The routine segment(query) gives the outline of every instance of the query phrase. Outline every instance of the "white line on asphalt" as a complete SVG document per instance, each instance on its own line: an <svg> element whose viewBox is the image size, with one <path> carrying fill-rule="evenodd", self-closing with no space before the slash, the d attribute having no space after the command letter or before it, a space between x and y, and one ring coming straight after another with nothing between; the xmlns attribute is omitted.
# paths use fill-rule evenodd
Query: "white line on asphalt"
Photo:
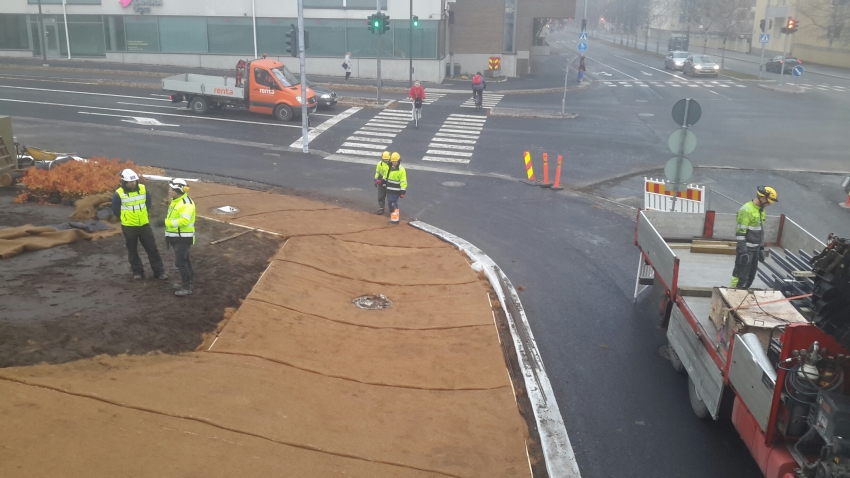
<svg viewBox="0 0 850 478"><path fill-rule="evenodd" d="M468 135L472 135L476 132L471 131L461 130L456 129L444 128L441 127L438 131L445 133L464 133ZM477 135L473 136L462 136L464 137L473 138L477 139L480 136Z"/></svg>
<svg viewBox="0 0 850 478"><path fill-rule="evenodd" d="M434 137L431 141L435 141L447 143L471 144L475 144L477 142L473 140L472 140L445 138Z"/></svg>
<svg viewBox="0 0 850 478"><path fill-rule="evenodd" d="M183 107L178 107L167 105L154 105L138 103L124 102L119 102L115 103L118 104L138 106L169 109L176 110L187 110Z"/></svg>
<svg viewBox="0 0 850 478"><path fill-rule="evenodd" d="M365 141L375 143L388 144L392 143L392 139L381 138L377 137L373 138L369 137L351 136L347 140L358 141Z"/></svg>
<svg viewBox="0 0 850 478"><path fill-rule="evenodd" d="M380 157L383 151L366 151L346 149L338 149L336 153L343 154L347 154L365 156L369 156Z"/></svg>
<svg viewBox="0 0 850 478"><path fill-rule="evenodd" d="M380 113L376 116L394 116L407 118L411 117L409 112L394 112L384 111Z"/></svg>
<svg viewBox="0 0 850 478"><path fill-rule="evenodd" d="M354 132L356 133L353 134L357 134L369 136L374 136L394 138L398 135L394 133L379 132L375 131L364 130L362 129Z"/></svg>
<svg viewBox="0 0 850 478"><path fill-rule="evenodd" d="M460 123L474 125L481 125L486 121L472 120L474 119L464 118L448 117L445 121Z"/></svg>
<svg viewBox="0 0 850 478"><path fill-rule="evenodd" d="M328 114L314 113L313 113L309 115L312 116L318 116L329 117L333 117L337 115Z"/></svg>
<svg viewBox="0 0 850 478"><path fill-rule="evenodd" d="M403 129L409 124L407 122L393 121L388 120L380 118L373 118L366 123L371 124L385 126L397 127Z"/></svg>
<svg viewBox="0 0 850 478"><path fill-rule="evenodd" d="M150 94L150 96L156 96L161 97L170 98L171 95L159 94Z"/></svg>
<svg viewBox="0 0 850 478"><path fill-rule="evenodd" d="M23 87L3 85L0 85L0 88L18 89L25 90L30 90L40 92L51 92L75 94L89 95L124 98L144 100L165 101L171 101L168 99L158 99L145 97L141 97L122 95L88 92L79 91L59 90L47 89L41 88Z"/></svg>
<svg viewBox="0 0 850 478"><path fill-rule="evenodd" d="M10 75L0 75L0 79L7 79L21 81L26 81L28 82L33 81L71 84L92 85L97 85L101 83L95 81L68 81L71 80L85 80L83 79L74 79L51 77L42 77L44 78L22 76Z"/></svg>
<svg viewBox="0 0 850 478"><path fill-rule="evenodd" d="M453 128L477 131L481 131L483 127L477 126L469 126L469 123L458 123L446 121L442 125Z"/></svg>
<svg viewBox="0 0 850 478"><path fill-rule="evenodd" d="M229 119L182 115L178 114L145 111L129 110L111 108L77 105L62 104L49 102L43 102L23 100L19 100L4 98L0 98L0 101L43 105L50 106L58 106L76 108L94 109L99 110L120 112L133 113L162 116L177 117L187 119L193 119L215 121L229 122L249 124L281 127L300 128L301 126L290 125L275 123L268 123Z"/></svg>
<svg viewBox="0 0 850 478"><path fill-rule="evenodd" d="M476 134L475 136L458 134L437 132L434 136L450 137L455 138L474 139L478 139L478 137Z"/></svg>
<svg viewBox="0 0 850 478"><path fill-rule="evenodd" d="M586 58L596 62L610 69L630 78L634 80L637 80L637 78L627 74L597 60L591 57L586 57Z"/></svg>
<svg viewBox="0 0 850 478"><path fill-rule="evenodd" d="M146 126L166 126L177 127L180 125L173 124L169 124L161 123L156 120L151 118L137 117L125 115L118 115L101 113L89 112L84 112L80 111L79 114L102 116L124 118L130 118L122 120L123 121ZM150 120L151 122L155 122L155 124L145 122L144 120ZM133 121L128 120L132 119Z"/></svg>
<svg viewBox="0 0 850 478"><path fill-rule="evenodd" d="M360 143L356 142L349 142L347 141L342 144L342 146L360 148L373 149L377 149L382 150L386 149L386 146L379 144Z"/></svg>
<svg viewBox="0 0 850 478"><path fill-rule="evenodd" d="M647 76L652 76L652 73L648 73L648 72L641 71L641 73Z"/></svg>
<svg viewBox="0 0 850 478"><path fill-rule="evenodd" d="M467 118L477 120L482 122L486 121L486 117L470 115L458 114L451 114L450 117L461 118Z"/></svg>
<svg viewBox="0 0 850 478"><path fill-rule="evenodd" d="M458 170L428 166L413 164L408 164L404 166L408 170L416 170L430 172L468 176L475 176L478 174L464 170ZM326 160L352 163L370 165L374 167L374 160L348 156L338 154L326 156Z"/></svg>
<svg viewBox="0 0 850 478"><path fill-rule="evenodd" d="M459 145L455 144L451 144L436 142L429 143L429 147L434 148L446 148L453 149L466 150L470 151L474 150L474 146Z"/></svg>
<svg viewBox="0 0 850 478"><path fill-rule="evenodd" d="M430 154L450 156L471 157L474 153L459 152L455 151L439 150L432 150L430 149L426 151L426 154Z"/></svg>
<svg viewBox="0 0 850 478"><path fill-rule="evenodd" d="M363 126L362 125L361 130L367 130L383 132L390 132L397 133L403 131L404 128L391 127L367 124Z"/></svg>
<svg viewBox="0 0 850 478"><path fill-rule="evenodd" d="M458 158L444 157L439 157L425 156L421 159L424 161L441 162L455 163L468 164L470 161L467 159Z"/></svg>

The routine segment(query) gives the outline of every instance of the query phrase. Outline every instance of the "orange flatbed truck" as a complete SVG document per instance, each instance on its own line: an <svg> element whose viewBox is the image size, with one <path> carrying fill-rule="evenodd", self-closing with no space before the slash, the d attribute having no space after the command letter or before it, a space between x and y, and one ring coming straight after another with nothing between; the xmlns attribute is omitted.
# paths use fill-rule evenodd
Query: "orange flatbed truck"
<svg viewBox="0 0 850 478"><path fill-rule="evenodd" d="M246 108L252 112L272 115L281 121L288 121L301 115L302 90L299 78L287 69L283 63L270 59L250 60L246 66L246 74L243 83L237 87L236 78L185 73L162 79L162 90L169 94L173 103L187 101L187 107L196 114L205 114L211 110L219 110L227 106ZM314 113L318 105L315 93L307 86L307 104L308 114Z"/></svg>

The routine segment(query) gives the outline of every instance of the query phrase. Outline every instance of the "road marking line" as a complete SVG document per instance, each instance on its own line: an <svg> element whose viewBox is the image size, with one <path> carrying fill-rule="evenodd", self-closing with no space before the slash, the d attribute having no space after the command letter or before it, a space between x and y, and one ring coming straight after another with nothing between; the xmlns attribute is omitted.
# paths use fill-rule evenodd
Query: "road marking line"
<svg viewBox="0 0 850 478"><path fill-rule="evenodd" d="M383 116L384 117L392 117L405 118L409 118L410 114L409 112L382 112L377 115L379 117Z"/></svg>
<svg viewBox="0 0 850 478"><path fill-rule="evenodd" d="M470 161L467 159L456 158L444 157L439 157L425 156L421 159L424 161L442 162L455 163L468 164Z"/></svg>
<svg viewBox="0 0 850 478"><path fill-rule="evenodd" d="M375 137L375 138L355 136L350 136L347 140L358 141L364 141L376 143L389 144L394 141L391 139L381 138Z"/></svg>
<svg viewBox="0 0 850 478"><path fill-rule="evenodd" d="M459 152L455 151L441 150L434 150L430 149L426 151L426 154L442 155L447 156L472 157L473 153Z"/></svg>
<svg viewBox="0 0 850 478"><path fill-rule="evenodd" d="M382 122L390 124L400 125L405 126L409 123L410 119L405 119L393 117L385 117L377 116L367 120L369 121Z"/></svg>
<svg viewBox="0 0 850 478"><path fill-rule="evenodd" d="M448 137L457 138L470 139L474 139L478 140L479 136L461 135L462 134L445 133L439 132L435 134L435 136Z"/></svg>
<svg viewBox="0 0 850 478"><path fill-rule="evenodd" d="M449 121L459 123L473 125L482 125L486 120L486 119L482 121L478 120L474 120L466 118L458 118L450 117L445 120L445 121Z"/></svg>
<svg viewBox="0 0 850 478"><path fill-rule="evenodd" d="M402 130L407 126L407 123L391 123L387 122L370 120L365 125L378 127L391 129Z"/></svg>
<svg viewBox="0 0 850 478"><path fill-rule="evenodd" d="M475 140L456 139L448 138L440 138L436 137L431 140L432 142L435 141L446 143L472 144L476 144Z"/></svg>
<svg viewBox="0 0 850 478"><path fill-rule="evenodd" d="M352 107L325 121L308 132L308 138L307 140L308 144L319 135L341 121L349 117L363 108ZM293 148L303 148L303 135L289 146Z"/></svg>
<svg viewBox="0 0 850 478"><path fill-rule="evenodd" d="M116 104L130 105L147 107L160 108L175 110L188 110L184 107L176 107L168 105L154 105L138 103L124 102L116 102Z"/></svg>
<svg viewBox="0 0 850 478"><path fill-rule="evenodd" d="M641 73L647 76L652 76L652 74L647 72L641 71Z"/></svg>
<svg viewBox="0 0 850 478"><path fill-rule="evenodd" d="M351 142L346 141L341 146L360 148L373 149L377 149L382 150L386 149L386 145Z"/></svg>
<svg viewBox="0 0 850 478"><path fill-rule="evenodd" d="M30 90L40 92L52 92L87 95L102 96L123 98L144 100L163 101L170 101L170 99L160 99L145 97L139 97L133 96L112 94L65 90L59 90L39 88L0 85L0 88L18 89L25 90Z"/></svg>
<svg viewBox="0 0 850 478"><path fill-rule="evenodd" d="M273 123L253 122L249 121L219 118L214 118L190 115L184 115L169 113L165 113L145 111L130 110L111 108L63 104L58 103L11 99L5 98L0 98L1 101L52 106L58 106L74 108L94 109L97 110L121 112L174 117L189 119L229 122L280 127L301 128L301 126ZM0 85L1 88L6 86Z"/></svg>
<svg viewBox="0 0 850 478"><path fill-rule="evenodd" d="M483 127L473 126L467 126L463 124L459 124L446 121L446 122L443 123L443 126L449 127L457 129L462 129L476 131L481 131Z"/></svg>
<svg viewBox="0 0 850 478"><path fill-rule="evenodd" d="M745 85L735 84L736 87L745 88L747 87Z"/></svg>
<svg viewBox="0 0 850 478"><path fill-rule="evenodd" d="M416 170L430 172L468 176L476 176L479 174L461 169L457 170L448 168L443 168L409 163L404 166L408 170ZM370 159L348 156L340 154L326 156L324 160L361 164L374 166L374 160Z"/></svg>
<svg viewBox="0 0 850 478"><path fill-rule="evenodd" d="M453 129L447 128L442 128L442 127L437 131L447 133L464 133L470 136L465 136L463 137L472 138L476 138L476 139L480 136L476 135L472 136L471 134L476 133L472 131L470 131Z"/></svg>
<svg viewBox="0 0 850 478"><path fill-rule="evenodd" d="M379 157L382 155L382 151L365 151L346 149L338 149L336 153L343 154L348 154L364 156Z"/></svg>
<svg viewBox="0 0 850 478"><path fill-rule="evenodd" d="M374 136L394 138L398 135L394 133L377 132L375 131L364 130L360 129L362 130L355 131L354 135L355 134L359 134L369 136Z"/></svg>
<svg viewBox="0 0 850 478"><path fill-rule="evenodd" d="M484 122L488 118L484 117L471 115L457 114L451 114L450 117L461 118L467 118L476 120Z"/></svg>
<svg viewBox="0 0 850 478"><path fill-rule="evenodd" d="M634 80L637 80L637 78L627 74L599 61L595 59L590 57L586 57L586 58L596 62L610 69L630 78Z"/></svg>
<svg viewBox="0 0 850 478"><path fill-rule="evenodd" d="M454 144L450 144L435 142L429 143L429 147L438 148L444 148L464 150L470 150L468 151L474 150L474 146L458 145Z"/></svg>
<svg viewBox="0 0 850 478"><path fill-rule="evenodd" d="M150 118L137 117L124 115L118 115L101 113L89 112L85 112L79 111L78 114L82 114L91 115L112 117L125 118L129 118L133 120L125 119L121 121L123 121L135 124L147 126L166 126L179 127L179 125L173 124L169 124L161 123L157 120ZM146 122L142 120L149 120L157 123Z"/></svg>
<svg viewBox="0 0 850 478"><path fill-rule="evenodd" d="M384 126L380 126L369 124L367 124L363 126L362 125L361 130L368 130L384 132L392 132L397 133L403 131L404 128L388 127Z"/></svg>

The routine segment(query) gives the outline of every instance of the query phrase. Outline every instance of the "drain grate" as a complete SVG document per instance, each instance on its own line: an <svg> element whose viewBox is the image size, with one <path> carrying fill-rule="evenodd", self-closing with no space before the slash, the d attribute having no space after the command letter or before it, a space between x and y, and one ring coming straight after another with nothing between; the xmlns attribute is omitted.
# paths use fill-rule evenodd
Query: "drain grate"
<svg viewBox="0 0 850 478"><path fill-rule="evenodd" d="M366 295L358 297L352 300L353 304L359 308L365 309L376 310L382 309L390 307L393 303L389 298L382 294L373 294L371 295Z"/></svg>

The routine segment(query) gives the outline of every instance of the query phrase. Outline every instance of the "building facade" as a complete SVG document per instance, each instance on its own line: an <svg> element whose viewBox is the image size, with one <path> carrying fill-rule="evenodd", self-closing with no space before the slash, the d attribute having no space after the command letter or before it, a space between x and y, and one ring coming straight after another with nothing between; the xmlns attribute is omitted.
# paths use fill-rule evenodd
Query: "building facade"
<svg viewBox="0 0 850 478"><path fill-rule="evenodd" d="M137 64L153 64L226 69L233 67L239 59L253 58L263 54L282 60L293 72L298 70L298 62L286 53L286 34L297 21L296 0L206 0L191 2L184 0L65 0L41 0L42 26L38 20L38 0L1 0L0 5L0 56L40 57L43 49L49 58L73 58ZM447 75L450 51L455 51L455 61L462 72L486 69L489 56L502 56L502 75L517 76L517 58L528 60L531 43L532 19L536 16L555 16L566 9L563 2L551 0L389 0L303 0L306 31L309 35L306 66L309 72L318 75L343 75L342 60L347 51L352 53L352 73L354 77L375 78L377 73L377 52L380 45L382 77L386 79L408 79L409 58L413 57L414 77L426 81L440 82ZM383 35L375 35L368 30L366 18L377 10L377 1L390 17L390 31ZM411 29L410 14L419 17L419 26Z"/></svg>

